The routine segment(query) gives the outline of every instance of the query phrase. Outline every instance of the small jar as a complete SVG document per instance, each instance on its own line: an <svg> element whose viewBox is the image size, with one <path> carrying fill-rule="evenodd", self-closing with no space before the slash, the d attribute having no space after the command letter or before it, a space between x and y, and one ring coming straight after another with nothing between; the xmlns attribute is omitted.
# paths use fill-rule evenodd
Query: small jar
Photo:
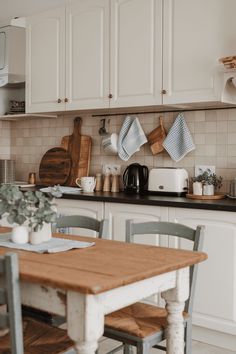
<svg viewBox="0 0 236 354"><path fill-rule="evenodd" d="M119 192L119 175L113 175L112 177L112 181L111 192Z"/></svg>
<svg viewBox="0 0 236 354"><path fill-rule="evenodd" d="M95 191L102 191L103 187L102 180L102 175L103 174L99 173L97 174L96 175L96 182Z"/></svg>
<svg viewBox="0 0 236 354"><path fill-rule="evenodd" d="M203 187L201 182L193 182L193 194L196 195L202 195L203 193Z"/></svg>
<svg viewBox="0 0 236 354"><path fill-rule="evenodd" d="M30 184L36 184L36 173L32 172L29 173L28 182Z"/></svg>
<svg viewBox="0 0 236 354"><path fill-rule="evenodd" d="M103 191L105 192L109 192L111 191L111 187L110 174L105 174L105 176L103 186Z"/></svg>

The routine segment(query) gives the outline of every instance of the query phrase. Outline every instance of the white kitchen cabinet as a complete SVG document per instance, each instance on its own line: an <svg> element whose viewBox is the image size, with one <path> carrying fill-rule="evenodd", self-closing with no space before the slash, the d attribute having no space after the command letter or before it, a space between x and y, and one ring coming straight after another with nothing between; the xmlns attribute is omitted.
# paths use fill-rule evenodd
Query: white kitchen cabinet
<svg viewBox="0 0 236 354"><path fill-rule="evenodd" d="M77 0L69 3L66 8L54 9L28 18L26 27L27 35L27 64L26 109L27 113L40 112L60 111L109 107L109 0Z"/></svg>
<svg viewBox="0 0 236 354"><path fill-rule="evenodd" d="M94 218L98 220L102 220L104 217L104 203L102 202L95 202L79 200L56 199L55 202L57 207L57 211L58 215L82 215ZM75 228L70 228L69 231L70 234L80 234L84 236L92 236L96 237L96 232L85 229L79 228L81 229Z"/></svg>
<svg viewBox="0 0 236 354"><path fill-rule="evenodd" d="M236 257L236 224L235 213L231 212L199 210L176 208L169 208L169 221L181 223L194 228L198 225L205 225L206 229L204 240L203 249L208 255L208 259L199 266L197 283L194 304L193 324L197 326L194 332L194 338L204 342L210 342L212 344L228 348L232 350L236 350ZM214 331L219 334L212 337L212 332L208 333L207 330ZM173 241L171 246L177 246ZM221 336L222 332L226 336Z"/></svg>
<svg viewBox="0 0 236 354"><path fill-rule="evenodd" d="M236 9L235 0L227 0L227 6L225 0L163 0L164 5L163 56L163 89L167 91L163 96L163 104L171 104L216 101L219 99L215 83L218 63L218 59L227 55L231 55L234 51L236 37L235 32L235 20L233 19Z"/></svg>
<svg viewBox="0 0 236 354"><path fill-rule="evenodd" d="M64 101L65 93L65 8L58 8L27 18L26 33L26 113L53 111L65 111L65 105Z"/></svg>
<svg viewBox="0 0 236 354"><path fill-rule="evenodd" d="M125 241L125 224L127 219L132 219L136 222L155 221L167 221L168 215L167 208L156 206L149 206L129 204L111 203L105 203L105 218L109 220L110 232L111 239L119 241ZM159 245L167 245L168 242L165 237L161 239L161 236L157 235L145 235L145 239L141 236L137 235L133 241L137 243Z"/></svg>
<svg viewBox="0 0 236 354"><path fill-rule="evenodd" d="M162 97L161 93L162 85L162 0L111 0L111 13L110 66L110 92L112 96L110 103L110 107L120 107L135 106L156 105L161 104Z"/></svg>
<svg viewBox="0 0 236 354"><path fill-rule="evenodd" d="M109 0L93 0L79 1L78 0L70 3L66 10L66 97L68 101L65 108L68 110L100 108L105 108L109 107Z"/></svg>

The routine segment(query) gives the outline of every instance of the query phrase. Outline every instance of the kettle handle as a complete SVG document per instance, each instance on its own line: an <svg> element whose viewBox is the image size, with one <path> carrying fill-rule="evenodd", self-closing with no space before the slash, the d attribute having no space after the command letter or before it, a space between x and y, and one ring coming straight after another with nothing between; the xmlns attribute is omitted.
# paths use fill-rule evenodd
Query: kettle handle
<svg viewBox="0 0 236 354"><path fill-rule="evenodd" d="M128 167L127 167L124 172L123 175L123 181L126 186L127 183L127 177Z"/></svg>
<svg viewBox="0 0 236 354"><path fill-rule="evenodd" d="M148 180L149 172L148 167L144 165L142 166L143 170L144 180L144 184L146 184Z"/></svg>

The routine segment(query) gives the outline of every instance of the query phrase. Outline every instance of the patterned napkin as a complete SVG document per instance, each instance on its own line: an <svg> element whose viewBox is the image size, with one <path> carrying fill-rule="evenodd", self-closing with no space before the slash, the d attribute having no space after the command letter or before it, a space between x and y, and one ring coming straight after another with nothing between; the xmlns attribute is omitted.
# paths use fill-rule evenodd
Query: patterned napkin
<svg viewBox="0 0 236 354"><path fill-rule="evenodd" d="M172 159L176 162L180 161L186 154L195 149L195 145L193 141L192 137L185 120L183 115L182 113L178 115L167 136L163 143L163 146L169 154Z"/></svg>
<svg viewBox="0 0 236 354"><path fill-rule="evenodd" d="M121 129L119 134L118 143L118 154L121 159L125 161L127 161L135 152L139 151L141 146L147 142L147 139L145 134L137 117L135 117L127 116L124 121Z"/></svg>

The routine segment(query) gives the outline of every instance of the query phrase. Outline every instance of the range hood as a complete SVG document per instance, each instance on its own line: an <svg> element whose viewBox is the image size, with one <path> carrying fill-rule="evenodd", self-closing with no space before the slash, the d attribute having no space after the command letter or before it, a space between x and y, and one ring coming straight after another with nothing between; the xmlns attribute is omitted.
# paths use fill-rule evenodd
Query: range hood
<svg viewBox="0 0 236 354"><path fill-rule="evenodd" d="M20 87L24 86L25 78L25 29L20 27L12 26L6 26L0 28L0 87Z"/></svg>

